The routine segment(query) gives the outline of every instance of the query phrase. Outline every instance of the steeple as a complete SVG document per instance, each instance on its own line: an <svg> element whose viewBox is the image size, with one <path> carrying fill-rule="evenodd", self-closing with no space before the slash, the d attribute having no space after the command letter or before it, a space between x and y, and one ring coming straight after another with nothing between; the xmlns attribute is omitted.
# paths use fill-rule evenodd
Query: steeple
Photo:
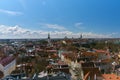
<svg viewBox="0 0 120 80"><path fill-rule="evenodd" d="M48 33L48 46L52 46L51 45L50 33Z"/></svg>
<svg viewBox="0 0 120 80"><path fill-rule="evenodd" d="M64 38L64 39L68 39L66 35Z"/></svg>
<svg viewBox="0 0 120 80"><path fill-rule="evenodd" d="M80 36L80 39L82 39L82 33Z"/></svg>
<svg viewBox="0 0 120 80"><path fill-rule="evenodd" d="M50 39L50 33L48 33L48 39Z"/></svg>

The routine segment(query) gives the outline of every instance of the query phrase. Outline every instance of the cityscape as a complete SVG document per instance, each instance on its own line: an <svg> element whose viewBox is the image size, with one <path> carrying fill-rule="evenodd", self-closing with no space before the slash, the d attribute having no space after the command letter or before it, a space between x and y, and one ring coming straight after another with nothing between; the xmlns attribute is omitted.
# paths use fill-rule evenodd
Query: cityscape
<svg viewBox="0 0 120 80"><path fill-rule="evenodd" d="M67 38L67 36L64 37L66 38L60 39L53 39L51 38L49 33L48 32L48 37L45 39L12 39L0 40L0 78L4 80L119 80L120 78L120 52L119 54L120 48L120 39L107 38L103 39L93 38L83 38L82 33L79 38Z"/></svg>
<svg viewBox="0 0 120 80"><path fill-rule="evenodd" d="M120 1L118 0L88 0L0 0L0 80L120 80L120 30Z"/></svg>

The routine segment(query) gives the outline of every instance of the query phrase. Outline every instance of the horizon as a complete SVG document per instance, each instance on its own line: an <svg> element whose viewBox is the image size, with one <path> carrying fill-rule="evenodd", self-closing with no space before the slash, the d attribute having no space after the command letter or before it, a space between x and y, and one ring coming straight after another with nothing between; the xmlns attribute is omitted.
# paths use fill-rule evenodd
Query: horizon
<svg viewBox="0 0 120 80"><path fill-rule="evenodd" d="M6 0L1 0L0 3L0 39L21 39L26 38L30 39L41 38L47 38L48 33L52 34L51 35L51 38L63 38L66 36L69 38L73 38L71 37L78 38L82 33L83 37L84 38L120 38L119 33L120 35L119 28L120 30L119 24L120 26L120 4L119 6L120 2L119 0L93 0L92 1L86 0L63 0L65 1L57 0L33 0L10 0L12 1Z"/></svg>
<svg viewBox="0 0 120 80"><path fill-rule="evenodd" d="M47 37L45 38L0 38L0 40L26 40L24 39L31 40L43 40L47 39L45 40L49 39ZM120 39L120 38L81 38L84 39ZM64 39L66 38L52 38L51 36L51 40L54 39L52 40L57 39ZM68 37L67 39L79 39L79 37L77 38L70 38Z"/></svg>

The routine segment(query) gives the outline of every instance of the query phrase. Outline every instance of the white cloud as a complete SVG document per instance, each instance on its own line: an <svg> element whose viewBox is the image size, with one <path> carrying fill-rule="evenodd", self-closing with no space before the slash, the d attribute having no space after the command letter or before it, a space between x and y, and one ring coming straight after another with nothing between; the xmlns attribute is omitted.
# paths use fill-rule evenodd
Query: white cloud
<svg viewBox="0 0 120 80"><path fill-rule="evenodd" d="M85 29L85 27L81 26L84 24L80 22L76 23L75 22L74 26L79 29Z"/></svg>
<svg viewBox="0 0 120 80"><path fill-rule="evenodd" d="M13 11L2 9L0 9L0 13L3 13L11 15L22 15L24 13L21 12Z"/></svg>
<svg viewBox="0 0 120 80"><path fill-rule="evenodd" d="M76 28L77 27L82 25L84 23L79 22L77 23L75 23Z"/></svg>
<svg viewBox="0 0 120 80"><path fill-rule="evenodd" d="M40 25L43 27L52 29L57 30L66 30L66 28L57 24L45 24L41 23Z"/></svg>
<svg viewBox="0 0 120 80"><path fill-rule="evenodd" d="M34 30L26 29L21 27L17 25L16 26L12 26L0 25L0 36L1 34L0 38L47 38L48 33L50 33L52 38L64 38L66 36L70 38L74 37L75 38L81 37L80 36L80 34L83 34L83 38L109 38L112 36L109 34L105 34L107 35L103 34L98 34L90 32L75 33L70 31L57 31L57 30L49 32L48 31L40 30L36 30L38 31Z"/></svg>
<svg viewBox="0 0 120 80"><path fill-rule="evenodd" d="M82 35L86 38L110 38L113 37L109 35L111 34L99 34L91 32L83 32Z"/></svg>

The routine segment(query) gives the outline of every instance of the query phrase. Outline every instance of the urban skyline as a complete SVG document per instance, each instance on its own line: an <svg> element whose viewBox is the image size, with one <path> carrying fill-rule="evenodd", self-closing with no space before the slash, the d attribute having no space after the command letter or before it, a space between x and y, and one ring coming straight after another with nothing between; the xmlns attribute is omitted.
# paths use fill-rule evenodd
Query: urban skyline
<svg viewBox="0 0 120 80"><path fill-rule="evenodd" d="M71 38L72 37L78 38L81 34L83 34L83 38L119 38L119 28L120 22L119 24L120 19L119 12L120 14L120 9L119 11L120 5L119 6L120 1L118 0L115 1L111 0L91 0L93 1L85 0L87 1L81 0L63 0L65 1L57 0L28 0L30 1L24 0L10 0L12 1L6 0L1 0L0 3L0 37L1 39L12 38L46 38L48 34L49 33L50 33L52 38L63 38L66 36Z"/></svg>

